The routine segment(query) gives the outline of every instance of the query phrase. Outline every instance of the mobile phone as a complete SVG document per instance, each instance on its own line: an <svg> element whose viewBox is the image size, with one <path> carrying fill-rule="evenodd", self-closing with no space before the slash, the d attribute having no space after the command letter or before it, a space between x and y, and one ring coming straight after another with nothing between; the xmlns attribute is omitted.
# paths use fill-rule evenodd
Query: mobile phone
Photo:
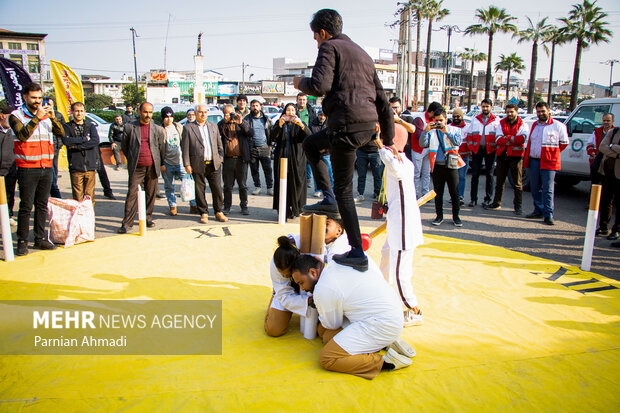
<svg viewBox="0 0 620 413"><path fill-rule="evenodd" d="M42 104L45 105L49 105L51 101L51 99L47 97L44 97L42 101Z"/></svg>

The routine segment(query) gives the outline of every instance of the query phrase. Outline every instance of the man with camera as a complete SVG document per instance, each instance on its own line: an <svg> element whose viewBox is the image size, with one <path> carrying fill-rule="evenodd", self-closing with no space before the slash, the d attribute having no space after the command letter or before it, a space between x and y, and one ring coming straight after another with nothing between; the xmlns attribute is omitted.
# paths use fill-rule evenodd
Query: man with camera
<svg viewBox="0 0 620 413"><path fill-rule="evenodd" d="M218 124L218 128L222 141L224 152L223 175L224 189L224 206L223 211L224 215L229 215L232 202L232 189L236 179L239 189L239 193L241 212L244 215L249 215L248 205L247 184L246 186L248 166L250 159L250 155L251 139L253 130L250 129L248 123L243 121L241 115L235 111L232 105L228 104L223 108L224 118Z"/></svg>
<svg viewBox="0 0 620 413"><path fill-rule="evenodd" d="M34 248L50 250L57 247L46 239L44 229L47 218L47 205L53 178L54 136L60 139L64 136L64 129L55 116L53 107L49 100L43 104L42 90L40 84L30 83L22 90L22 98L25 104L13 112L9 118L10 125L15 135L14 149L20 195L17 234L17 248L16 255L20 256L28 254L28 242L30 214L34 204L35 209L34 228Z"/></svg>
<svg viewBox="0 0 620 413"><path fill-rule="evenodd" d="M260 179L259 166L262 166L263 171L265 178L268 195L273 195L273 176L271 156L271 137L272 123L271 119L264 114L262 110L262 104L257 100L252 100L250 107L250 114L243 119L248 123L249 128L253 130L253 136L251 152L250 168L255 188L252 194L258 196L261 192L261 184Z"/></svg>

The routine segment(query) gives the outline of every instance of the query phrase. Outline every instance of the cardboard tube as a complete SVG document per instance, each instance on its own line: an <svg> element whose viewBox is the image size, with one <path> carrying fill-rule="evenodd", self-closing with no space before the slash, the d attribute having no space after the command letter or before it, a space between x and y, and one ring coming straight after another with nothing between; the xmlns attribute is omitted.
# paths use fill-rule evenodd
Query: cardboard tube
<svg viewBox="0 0 620 413"><path fill-rule="evenodd" d="M327 217L325 215L313 214L312 219L312 231L311 246L310 253L316 256L321 256L323 253L325 242L326 221Z"/></svg>
<svg viewBox="0 0 620 413"><path fill-rule="evenodd" d="M286 224L286 204L287 182L287 158L280 158L280 176L279 193L278 224L282 225Z"/></svg>
<svg viewBox="0 0 620 413"><path fill-rule="evenodd" d="M8 209L6 192L5 181L4 177L0 176L0 219L2 238L5 261L14 261L14 255L9 213Z"/></svg>
<svg viewBox="0 0 620 413"><path fill-rule="evenodd" d="M142 189L138 189L138 203L139 225L139 232L140 236L146 236L146 208L145 193Z"/></svg>
<svg viewBox="0 0 620 413"><path fill-rule="evenodd" d="M302 213L300 216L300 242L299 251L304 254L307 254L311 252L311 247L313 227L313 215L310 213Z"/></svg>
<svg viewBox="0 0 620 413"><path fill-rule="evenodd" d="M585 271L590 271L593 251L595 239L595 235L598 217L598 213L601 191L601 185L594 184L596 185L592 185L589 209L583 248L582 257L581 269Z"/></svg>
<svg viewBox="0 0 620 413"><path fill-rule="evenodd" d="M304 324L304 338L311 340L316 337L318 322L318 311L313 308L308 308L308 317L305 317Z"/></svg>

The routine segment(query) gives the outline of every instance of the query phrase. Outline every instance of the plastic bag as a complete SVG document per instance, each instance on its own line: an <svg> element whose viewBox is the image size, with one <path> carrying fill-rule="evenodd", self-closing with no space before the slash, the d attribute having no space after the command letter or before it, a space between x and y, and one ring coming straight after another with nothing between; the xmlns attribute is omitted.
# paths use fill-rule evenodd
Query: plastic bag
<svg viewBox="0 0 620 413"><path fill-rule="evenodd" d="M195 184L193 179L191 175L186 175L182 180L180 190L181 197L182 201L186 202L191 201L195 199Z"/></svg>
<svg viewBox="0 0 620 413"><path fill-rule="evenodd" d="M50 197L48 201L49 228L48 235L49 240L54 243L64 243L65 248L71 247L75 244L95 240L95 215L92 200L87 195L82 202L71 199L62 199Z"/></svg>

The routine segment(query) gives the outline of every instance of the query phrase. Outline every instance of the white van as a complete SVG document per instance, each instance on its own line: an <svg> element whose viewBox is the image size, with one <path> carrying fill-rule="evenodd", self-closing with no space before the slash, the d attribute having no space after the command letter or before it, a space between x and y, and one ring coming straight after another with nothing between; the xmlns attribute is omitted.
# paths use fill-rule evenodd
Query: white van
<svg viewBox="0 0 620 413"><path fill-rule="evenodd" d="M556 182L562 184L572 185L584 180L590 180L589 157L586 151L586 146L595 128L602 126L602 117L607 113L613 113L616 126L620 121L620 98L603 98L583 101L568 117L566 121L567 128L570 144L562 153L561 164L561 170L556 173Z"/></svg>

